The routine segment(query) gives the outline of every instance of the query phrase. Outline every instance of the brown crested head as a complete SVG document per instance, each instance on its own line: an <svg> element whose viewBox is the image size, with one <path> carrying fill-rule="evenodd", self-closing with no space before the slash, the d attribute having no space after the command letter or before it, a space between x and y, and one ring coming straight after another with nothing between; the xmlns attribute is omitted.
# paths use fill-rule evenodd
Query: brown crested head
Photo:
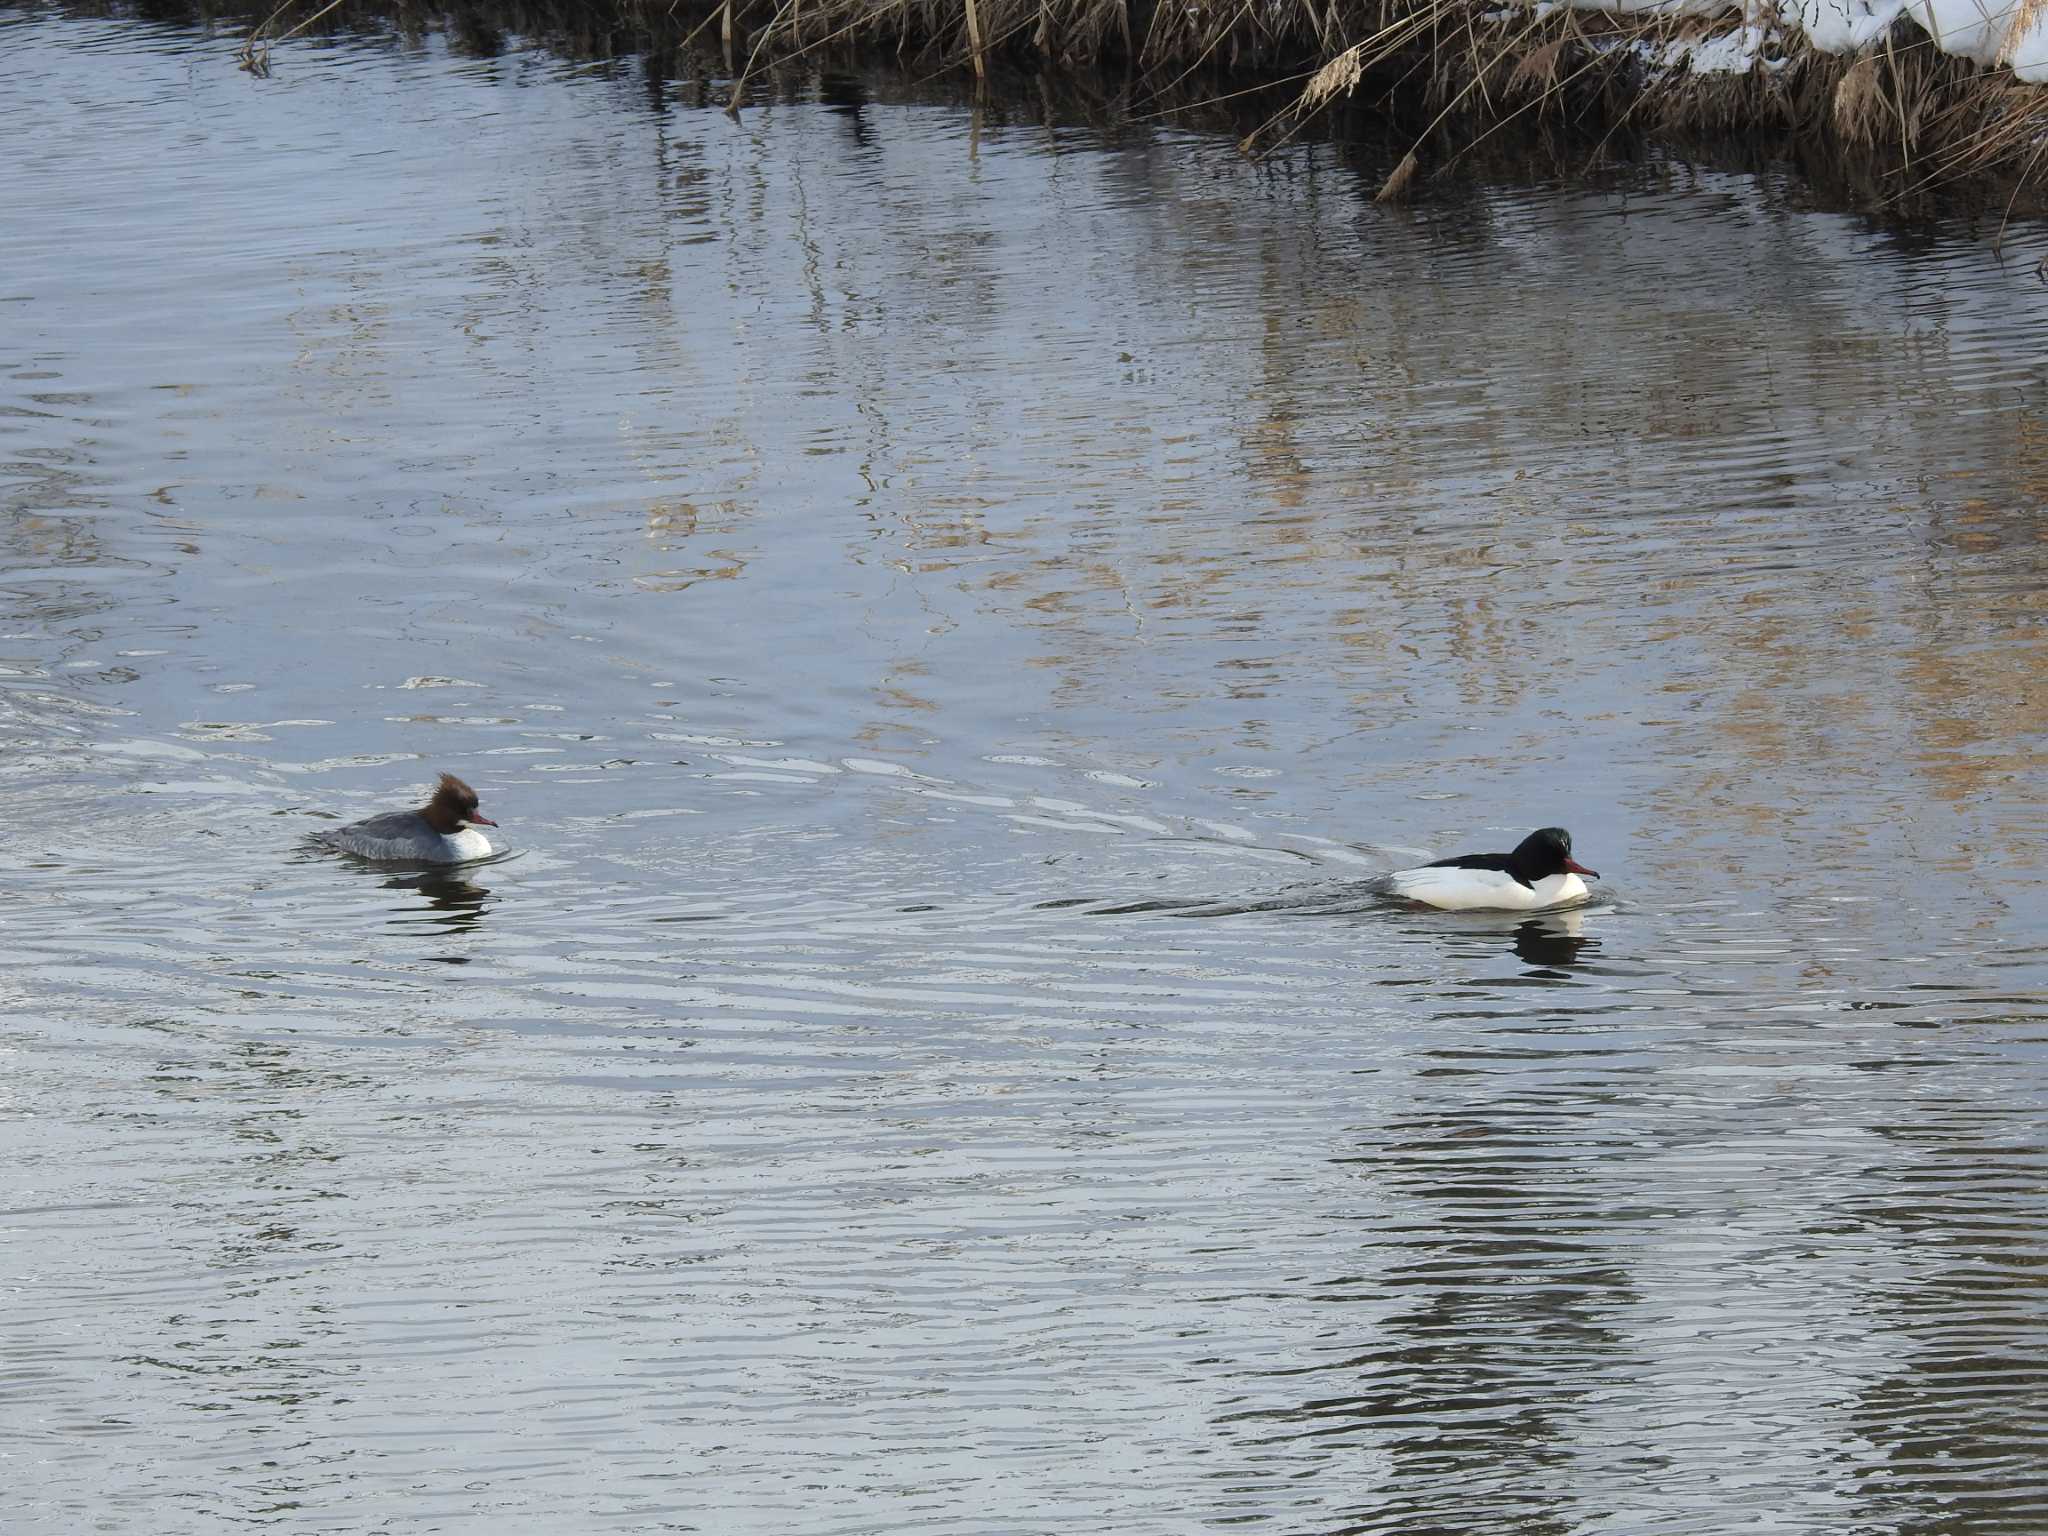
<svg viewBox="0 0 2048 1536"><path fill-rule="evenodd" d="M479 813L477 794L468 784L452 774L444 772L439 778L433 796L419 814L436 831L449 836L467 823L495 826L495 822Z"/></svg>

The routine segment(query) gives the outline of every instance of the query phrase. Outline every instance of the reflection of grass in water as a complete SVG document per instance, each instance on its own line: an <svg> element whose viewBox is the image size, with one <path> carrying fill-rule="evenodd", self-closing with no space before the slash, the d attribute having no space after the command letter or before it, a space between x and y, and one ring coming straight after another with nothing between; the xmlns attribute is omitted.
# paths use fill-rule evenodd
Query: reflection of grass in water
<svg viewBox="0 0 2048 1536"><path fill-rule="evenodd" d="M1739 20L1557 9L1546 15L1489 0L1278 0L1260 7L1133 6L1126 0L607 0L587 5L466 0L422 12L375 0L293 0L252 16L242 62L263 73L272 44L323 27L395 25L410 35L437 28L466 53L494 54L515 34L581 57L650 53L694 76L740 80L711 94L729 107L788 88L786 65L818 66L862 45L983 78L1003 63L1055 61L1077 82L1104 66L1140 73L1114 100L1133 115L1252 113L1245 147L1267 149L1348 103L1404 122L1405 151L1380 181L1381 198L1399 198L1467 159L1504 130L1568 124L1596 132L1594 156L1624 130L1741 141L1767 136L1811 173L1846 183L1860 201L1894 205L1970 179L2009 182L2014 199L2048 190L2048 90L1943 53L1917 27L1902 21L1857 55L1823 54L1793 28L1772 36L1740 72L1714 72L1720 54L1735 59ZM2005 35L2016 40L2048 9L2048 0L2018 0ZM1286 87L1280 104L1246 108L1262 87Z"/></svg>

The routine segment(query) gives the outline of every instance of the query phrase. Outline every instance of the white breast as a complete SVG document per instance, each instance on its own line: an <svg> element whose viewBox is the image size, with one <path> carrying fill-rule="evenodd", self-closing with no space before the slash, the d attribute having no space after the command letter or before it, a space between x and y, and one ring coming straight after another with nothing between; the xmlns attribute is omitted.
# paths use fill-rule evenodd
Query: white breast
<svg viewBox="0 0 2048 1536"><path fill-rule="evenodd" d="M1581 902L1589 893L1579 875L1561 872L1526 887L1504 871L1455 867L1429 866L1395 872L1386 878L1389 893L1445 910L1538 910Z"/></svg>
<svg viewBox="0 0 2048 1536"><path fill-rule="evenodd" d="M1535 898L1534 906L1538 909L1579 904L1588 898L1589 890L1579 875L1568 871L1536 881L1532 889Z"/></svg>
<svg viewBox="0 0 2048 1536"><path fill-rule="evenodd" d="M489 856L493 851L493 846L485 834L473 827L465 826L453 834L444 837L447 862L469 862Z"/></svg>

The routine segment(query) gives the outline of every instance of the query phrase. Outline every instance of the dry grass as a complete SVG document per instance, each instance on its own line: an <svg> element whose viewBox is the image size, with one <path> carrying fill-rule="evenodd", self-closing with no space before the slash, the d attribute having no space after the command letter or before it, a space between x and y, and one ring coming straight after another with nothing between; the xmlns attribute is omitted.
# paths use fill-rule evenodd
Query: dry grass
<svg viewBox="0 0 2048 1536"><path fill-rule="evenodd" d="M1832 121L1835 131L1848 143L1867 148L1881 143L1893 120L1887 96L1881 82L1879 60L1873 55L1864 55L1855 59L1843 73L1832 95Z"/></svg>
<svg viewBox="0 0 2048 1536"><path fill-rule="evenodd" d="M2005 40L1996 59L1997 64L2003 66L2011 63L2016 49L2043 15L2048 13L2048 0L2018 0L2008 24Z"/></svg>
<svg viewBox="0 0 2048 1536"><path fill-rule="evenodd" d="M1386 201L1412 193L1433 136L1455 112L1497 128L1524 117L1570 123L1649 126L1687 136L1796 135L1823 155L1858 155L1872 163L1883 201L1900 201L1969 177L2000 176L2013 182L2013 193L2048 194L2048 88L2022 84L2006 69L1985 70L1939 51L1925 35L1903 22L1857 57L1820 54L1797 35L1765 39L1764 66L1731 73L1690 70L1691 49L1734 33L1754 12L1734 7L1717 18L1621 16L1562 7L1539 19L1533 11L1470 0L1418 0L1405 10L1382 5L1374 29L1312 75L1287 121L1276 119L1250 141L1251 147L1281 142L1337 95L1379 85L1388 98L1419 79L1436 114L1379 194ZM2019 0L2011 35L2048 9L2048 0Z"/></svg>
<svg viewBox="0 0 2048 1536"><path fill-rule="evenodd" d="M1333 98L1342 95L1349 96L1363 77L1362 49L1356 45L1345 49L1312 76L1301 92L1300 107L1303 111L1316 111Z"/></svg>
<svg viewBox="0 0 2048 1536"><path fill-rule="evenodd" d="M286 41L308 30L341 6L344 0L329 0L286 31L276 30L287 12L293 8L293 0L287 0L252 29L245 38L237 60L242 69L258 76L267 76L272 43Z"/></svg>
<svg viewBox="0 0 2048 1536"><path fill-rule="evenodd" d="M1405 200L1420 171L1420 165L1416 153L1411 150L1387 178L1375 196L1375 201L1383 203Z"/></svg>
<svg viewBox="0 0 2048 1536"><path fill-rule="evenodd" d="M685 44L721 39L731 108L740 109L760 72L851 47L882 48L929 69L987 72L998 59L1037 61L1081 81L1110 74L1109 94L1139 110L1235 96L1246 85L1292 82L1294 99L1243 138L1247 154L1272 150L1336 109L1394 113L1418 126L1381 196L1411 196L1498 131L1542 125L1598 135L1641 131L1796 140L1807 159L1859 159L1883 201L1987 175L2048 196L2048 90L1946 55L1906 21L1854 58L1817 53L1797 33L1768 40L1765 66L1740 73L1692 72L1687 51L1755 21L1755 7L1736 2L1718 17L1619 15L1561 5L1540 16L1521 0L540 0L570 27L637 26L651 41L682 31ZM248 64L261 68L266 41L310 25L342 0L288 0L249 34ZM451 27L466 22L518 29L533 0L438 0ZM2048 10L2048 0L2013 0L2015 29ZM413 26L426 18L410 0L399 8ZM345 0L350 9L374 8L380 0Z"/></svg>

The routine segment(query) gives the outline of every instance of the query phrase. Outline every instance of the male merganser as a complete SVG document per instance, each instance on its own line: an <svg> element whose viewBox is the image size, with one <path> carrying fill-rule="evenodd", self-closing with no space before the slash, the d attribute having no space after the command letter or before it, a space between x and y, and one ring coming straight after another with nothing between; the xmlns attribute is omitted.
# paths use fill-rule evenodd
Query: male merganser
<svg viewBox="0 0 2048 1536"><path fill-rule="evenodd" d="M476 861L493 853L492 843L473 825L496 826L495 822L479 813L477 792L453 774L443 773L429 802L419 810L384 813L342 827L326 834L324 839L331 847L366 858L447 864Z"/></svg>
<svg viewBox="0 0 2048 1536"><path fill-rule="evenodd" d="M1386 893L1447 910L1539 910L1584 901L1589 892L1581 876L1598 878L1597 872L1579 865L1571 856L1571 835L1564 828L1550 827L1533 832L1510 853L1464 855L1394 872L1384 878Z"/></svg>

